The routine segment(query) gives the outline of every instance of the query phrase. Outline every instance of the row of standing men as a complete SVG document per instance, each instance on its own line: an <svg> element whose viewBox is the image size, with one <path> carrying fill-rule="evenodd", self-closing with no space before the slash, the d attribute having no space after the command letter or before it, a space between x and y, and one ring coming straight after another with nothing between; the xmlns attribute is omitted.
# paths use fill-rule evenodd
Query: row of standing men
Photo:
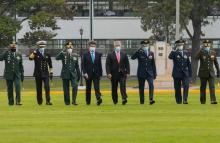
<svg viewBox="0 0 220 143"><path fill-rule="evenodd" d="M120 90L122 98L122 105L127 104L126 80L130 73L130 66L127 54L121 49L122 46L121 41L114 41L114 50L108 54L106 61L106 67L107 77L111 80L112 96L112 100L115 105L118 103L118 84L120 84ZM192 75L190 56L188 52L184 49L185 41L181 39L175 42L175 49L170 52L169 57L174 62L172 75L174 80L175 98L177 104L188 104L189 80ZM24 79L24 73L22 57L20 53L16 49L16 42L11 42L9 50L8 50L0 56L0 61L5 61L4 79L6 79L8 96L8 105L21 105L21 95L20 84ZM61 79L62 77L64 96L64 101L65 105L77 105L76 101L78 88L78 83L80 79L80 72L77 54L73 52L73 42L67 42L64 49L56 56L56 60L61 60L62 64ZM154 81L157 76L154 53L150 49L149 41L146 40L141 42L141 48L136 51L131 58L132 60L138 59L138 65L137 74L139 86L140 105L145 103L145 94L144 96L145 83L147 80L149 87L149 104L151 105L155 103L154 96ZM210 50L212 42L209 40L205 40L202 47L196 55L196 58L200 60L199 76L201 81L200 92L200 100L201 104L206 104L206 86L208 81L209 85L211 104L217 104L215 93L215 74L214 65L217 73L217 77L219 77L219 67L215 51L211 49ZM45 52L46 41L38 41L37 44L38 48L30 54L29 59L35 62L34 75L36 84L37 98L37 103L41 106L43 102L42 93L42 82L44 86L46 98L46 105L52 105L50 95L50 88L49 81L53 79L52 61L49 53ZM102 96L100 90L100 80L102 76L102 65L101 60L102 54L96 50L96 41L90 41L89 44L88 51L83 54L82 61L82 70L86 83L86 104L91 105L91 88L93 82L97 103L96 101L97 106L102 104ZM70 99L70 82L72 87L72 103ZM15 85L16 96L14 103L13 84ZM182 97L181 87L183 87L183 95Z"/></svg>

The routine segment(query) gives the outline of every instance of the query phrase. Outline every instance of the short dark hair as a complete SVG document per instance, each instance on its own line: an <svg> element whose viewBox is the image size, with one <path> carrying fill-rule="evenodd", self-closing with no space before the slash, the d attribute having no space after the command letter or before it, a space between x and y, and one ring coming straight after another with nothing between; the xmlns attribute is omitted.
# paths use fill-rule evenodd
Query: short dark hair
<svg viewBox="0 0 220 143"><path fill-rule="evenodd" d="M96 42L95 41L91 41L90 40L89 45L96 45Z"/></svg>

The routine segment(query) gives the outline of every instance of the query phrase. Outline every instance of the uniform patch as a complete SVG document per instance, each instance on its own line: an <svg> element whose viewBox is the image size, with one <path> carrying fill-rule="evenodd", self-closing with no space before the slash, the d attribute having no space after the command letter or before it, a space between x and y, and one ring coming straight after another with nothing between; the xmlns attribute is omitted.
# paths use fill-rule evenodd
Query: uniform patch
<svg viewBox="0 0 220 143"><path fill-rule="evenodd" d="M73 60L77 60L77 58L75 57L73 57Z"/></svg>
<svg viewBox="0 0 220 143"><path fill-rule="evenodd" d="M187 56L185 54L184 58L187 59Z"/></svg>
<svg viewBox="0 0 220 143"><path fill-rule="evenodd" d="M204 61L206 58L206 56L203 56Z"/></svg>

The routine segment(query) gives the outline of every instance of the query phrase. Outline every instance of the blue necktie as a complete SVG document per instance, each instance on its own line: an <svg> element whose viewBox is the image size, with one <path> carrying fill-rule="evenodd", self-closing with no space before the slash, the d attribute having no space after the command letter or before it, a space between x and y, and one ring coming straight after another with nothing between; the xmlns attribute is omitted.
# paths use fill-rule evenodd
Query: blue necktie
<svg viewBox="0 0 220 143"><path fill-rule="evenodd" d="M95 58L94 53L95 52L91 52L92 63L93 62L94 63Z"/></svg>

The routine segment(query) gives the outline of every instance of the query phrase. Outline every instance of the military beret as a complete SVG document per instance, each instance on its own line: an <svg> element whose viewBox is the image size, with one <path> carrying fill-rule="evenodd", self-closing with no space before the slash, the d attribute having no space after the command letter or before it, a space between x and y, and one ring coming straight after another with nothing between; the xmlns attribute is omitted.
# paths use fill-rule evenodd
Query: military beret
<svg viewBox="0 0 220 143"><path fill-rule="evenodd" d="M204 39L203 44L210 44L213 43L209 40L205 40Z"/></svg>
<svg viewBox="0 0 220 143"><path fill-rule="evenodd" d="M73 45L73 43L69 41L65 44L65 46L69 45Z"/></svg>
<svg viewBox="0 0 220 143"><path fill-rule="evenodd" d="M17 44L17 42L13 41L9 44Z"/></svg>
<svg viewBox="0 0 220 143"><path fill-rule="evenodd" d="M151 43L150 42L149 40L144 40L143 41L142 40L140 44L142 45Z"/></svg>
<svg viewBox="0 0 220 143"><path fill-rule="evenodd" d="M41 46L46 46L47 42L43 40L41 40L37 42L36 45Z"/></svg>

